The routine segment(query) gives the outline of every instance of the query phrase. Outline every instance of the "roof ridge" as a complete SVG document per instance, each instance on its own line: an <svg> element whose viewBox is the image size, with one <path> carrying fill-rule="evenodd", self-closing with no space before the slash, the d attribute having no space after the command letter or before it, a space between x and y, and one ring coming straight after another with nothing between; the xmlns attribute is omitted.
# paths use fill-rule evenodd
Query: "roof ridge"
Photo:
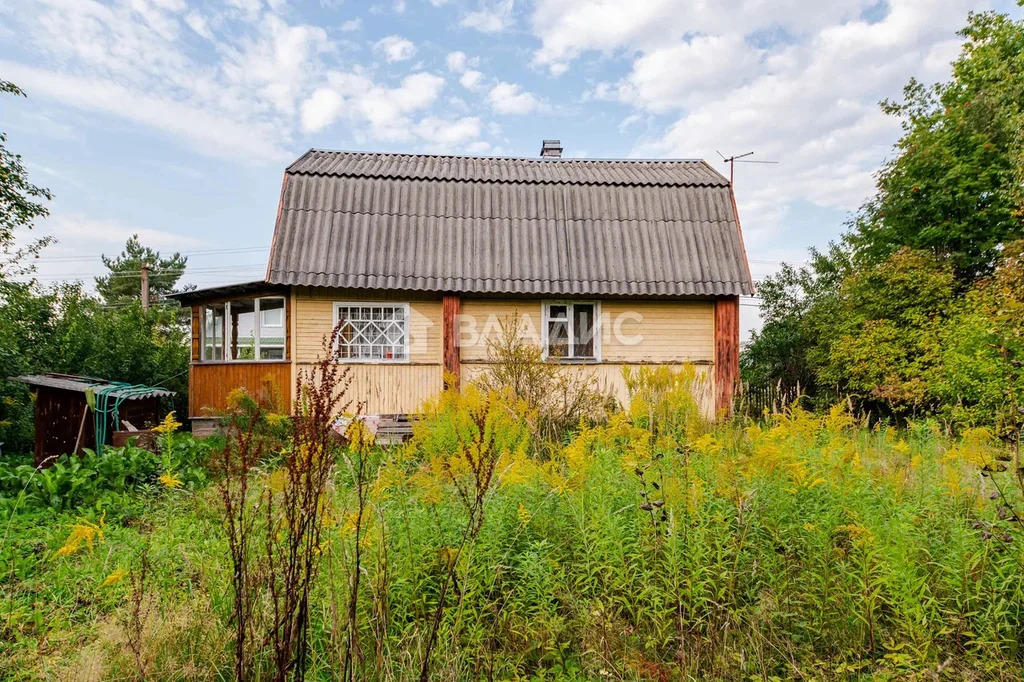
<svg viewBox="0 0 1024 682"><path fill-rule="evenodd" d="M386 156L422 158L499 160L506 161L524 161L540 163L589 162L616 163L666 163L707 164L706 160L698 157L667 157L663 158L651 157L555 157L455 154L426 153L416 152L390 152L317 148L311 148L288 167L294 166L312 153L317 153L345 155Z"/></svg>

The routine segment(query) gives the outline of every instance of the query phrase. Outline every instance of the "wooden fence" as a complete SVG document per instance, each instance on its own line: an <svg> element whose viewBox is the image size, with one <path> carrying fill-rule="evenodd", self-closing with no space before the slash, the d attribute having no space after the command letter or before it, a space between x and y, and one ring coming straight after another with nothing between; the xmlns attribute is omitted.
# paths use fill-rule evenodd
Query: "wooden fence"
<svg viewBox="0 0 1024 682"><path fill-rule="evenodd" d="M802 397L801 385L785 385L781 381L775 384L755 385L745 382L741 383L735 399L735 412L740 415L747 416L756 419L762 419L765 415L781 411L790 407Z"/></svg>

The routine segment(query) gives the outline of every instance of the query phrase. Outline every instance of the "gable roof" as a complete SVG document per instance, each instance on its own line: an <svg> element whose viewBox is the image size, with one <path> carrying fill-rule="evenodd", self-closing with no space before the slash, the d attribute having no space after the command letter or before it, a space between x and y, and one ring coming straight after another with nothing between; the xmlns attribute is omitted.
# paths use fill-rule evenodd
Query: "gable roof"
<svg viewBox="0 0 1024 682"><path fill-rule="evenodd" d="M311 150L287 168L266 280L273 284L511 294L659 296L734 295L753 293L729 181L701 160L630 160L538 159L390 154Z"/></svg>

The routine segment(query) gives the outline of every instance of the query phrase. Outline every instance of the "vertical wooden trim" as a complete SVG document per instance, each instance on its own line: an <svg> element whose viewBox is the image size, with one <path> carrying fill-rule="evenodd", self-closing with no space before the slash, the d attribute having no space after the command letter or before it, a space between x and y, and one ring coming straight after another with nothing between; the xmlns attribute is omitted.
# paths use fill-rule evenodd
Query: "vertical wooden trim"
<svg viewBox="0 0 1024 682"><path fill-rule="evenodd" d="M458 334L458 323L460 312L461 301L458 294L444 294L442 298L442 348L445 379L445 388L453 387L458 389L460 385L461 363ZM451 386L447 385L451 377Z"/></svg>
<svg viewBox="0 0 1024 682"><path fill-rule="evenodd" d="M291 332L292 306L292 296L289 294L283 298L284 308L284 331L285 335L284 344L285 360L292 360L292 355L291 340L293 336Z"/></svg>
<svg viewBox="0 0 1024 682"><path fill-rule="evenodd" d="M287 331L289 338L286 343L288 355L287 359L290 361L289 390L290 401L288 406L290 415L295 416L295 403L298 398L297 389L298 378L297 355L297 322L298 316L296 310L298 295L295 287L290 287L287 299Z"/></svg>
<svg viewBox="0 0 1024 682"><path fill-rule="evenodd" d="M201 315L200 317L201 306L196 305L191 307L191 332L192 336L191 343L191 359L194 363L200 360L201 344Z"/></svg>
<svg viewBox="0 0 1024 682"><path fill-rule="evenodd" d="M715 410L717 415L731 411L734 392L739 379L739 296L728 296L715 298Z"/></svg>

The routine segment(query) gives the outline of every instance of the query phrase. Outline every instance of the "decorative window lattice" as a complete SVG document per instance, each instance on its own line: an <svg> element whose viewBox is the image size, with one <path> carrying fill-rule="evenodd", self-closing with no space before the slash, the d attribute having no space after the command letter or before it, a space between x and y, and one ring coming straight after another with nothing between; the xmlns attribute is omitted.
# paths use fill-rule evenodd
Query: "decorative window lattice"
<svg viewBox="0 0 1024 682"><path fill-rule="evenodd" d="M354 360L405 361L408 357L407 313L405 305L356 305L338 304L337 309L337 319L341 324L338 337L337 355L339 359Z"/></svg>

